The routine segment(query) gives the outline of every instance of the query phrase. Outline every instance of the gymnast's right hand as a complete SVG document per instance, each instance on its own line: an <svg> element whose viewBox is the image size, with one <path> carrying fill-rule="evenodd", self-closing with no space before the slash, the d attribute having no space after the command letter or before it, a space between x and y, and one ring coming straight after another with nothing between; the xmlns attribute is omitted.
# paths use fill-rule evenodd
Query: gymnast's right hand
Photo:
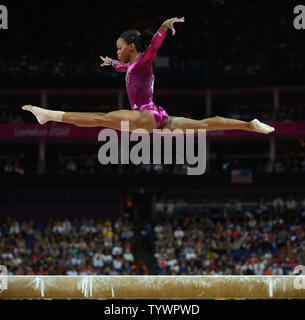
<svg viewBox="0 0 305 320"><path fill-rule="evenodd" d="M111 64L112 59L106 56L105 58L101 56L99 57L103 60L103 64L100 65L101 67L106 66L112 65Z"/></svg>

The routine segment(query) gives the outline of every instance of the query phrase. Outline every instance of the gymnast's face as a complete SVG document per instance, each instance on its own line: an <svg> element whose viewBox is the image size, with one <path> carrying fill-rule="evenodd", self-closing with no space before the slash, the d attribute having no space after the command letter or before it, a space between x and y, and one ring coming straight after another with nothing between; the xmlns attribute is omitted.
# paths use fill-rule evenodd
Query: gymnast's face
<svg viewBox="0 0 305 320"><path fill-rule="evenodd" d="M120 38L117 41L116 46L117 44L117 54L119 61L126 63L128 63L129 62L131 53L135 51L136 49L135 45L134 43L128 44L124 39Z"/></svg>

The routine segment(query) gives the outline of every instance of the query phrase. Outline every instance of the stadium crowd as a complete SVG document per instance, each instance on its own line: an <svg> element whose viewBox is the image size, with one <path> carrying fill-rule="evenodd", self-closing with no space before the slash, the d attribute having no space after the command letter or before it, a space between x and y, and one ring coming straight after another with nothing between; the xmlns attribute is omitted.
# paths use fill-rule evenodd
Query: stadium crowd
<svg viewBox="0 0 305 320"><path fill-rule="evenodd" d="M133 253L135 233L131 222L126 217L120 218L113 222L109 219L67 219L56 220L50 219L46 222L34 220L16 219L8 217L6 221L0 223L0 264L7 267L9 274L20 275L93 275L97 274L110 275L122 274L126 275L147 274L147 268L145 264L136 261Z"/></svg>
<svg viewBox="0 0 305 320"><path fill-rule="evenodd" d="M24 159L23 154L8 155L4 155L2 154L0 158L0 174L13 174L24 175L25 173L23 162Z"/></svg>
<svg viewBox="0 0 305 320"><path fill-rule="evenodd" d="M48 161L44 167L40 163L36 166L31 162L27 158L24 153L12 154L1 154L0 159L0 174L15 174L19 175L30 174L49 174L70 175L121 174L152 175L163 175L167 174L180 175L187 175L188 164L145 164L135 165L131 164L127 165L101 165L98 160L96 153L84 153L77 155L66 154L59 152L55 161ZM232 170L239 170L246 169L254 172L295 173L305 173L305 167L304 152L299 152L283 153L277 155L275 161L272 163L265 157L248 154L245 150L242 154L236 155L217 150L211 152L211 160L207 167L206 173L212 173L229 172Z"/></svg>
<svg viewBox="0 0 305 320"><path fill-rule="evenodd" d="M175 2L177 7L182 7L187 22L182 26L177 27L177 35L174 39L169 34L166 43L160 51L161 59L157 59L155 65L162 72L173 74L202 74L208 77L229 75L234 77L273 74L284 72L304 72L304 50L301 41L297 50L294 44L298 37L291 25L291 14L286 3L279 3L276 7L269 10L258 2L236 1L233 6L227 1L203 1L196 4L196 11L192 3L179 0ZM110 1L88 5L73 3L73 6L61 3L59 9L56 4L48 9L48 14L41 14L46 11L39 5L32 6L26 2L11 5L14 21L5 40L7 44L1 51L0 74L14 78L21 76L32 77L38 76L73 77L112 77L116 74L110 68L101 72L99 65L99 55L107 55L116 58L115 40L125 30L132 28L143 30L150 27L154 33L164 20L172 16L172 7L169 3L150 1L133 1L121 11ZM61 31L54 33L54 26ZM113 19L114 14L117 18Z"/></svg>
<svg viewBox="0 0 305 320"><path fill-rule="evenodd" d="M198 275L203 274L210 275L214 274L259 275L275 275L292 274L295 266L304 263L305 235L305 196L299 204L292 196L285 200L280 195L269 202L261 198L256 205L249 210L237 200L227 202L222 213L218 202L209 204L203 203L201 207L204 211L198 211L197 216L192 208L182 199L177 203L171 199L157 199L152 204L155 220L153 227L154 233L154 256L157 273L161 275Z"/></svg>
<svg viewBox="0 0 305 320"><path fill-rule="evenodd" d="M203 200L199 203L187 197L154 196L151 203L151 220L146 222L141 229L134 227L130 216L126 215L113 222L109 219L71 218L41 220L8 218L0 222L0 264L7 266L9 274L24 275L111 275L122 274L127 275L148 274L147 259L149 255L153 264L150 273L162 275L209 275L218 274L273 275L292 274L295 266L304 262L305 236L305 196L300 194L296 196L272 196L268 199L254 195L252 201L244 199L230 198ZM141 235L139 246L146 254L145 263L135 260L134 250L137 234ZM142 256L138 250L137 256Z"/></svg>

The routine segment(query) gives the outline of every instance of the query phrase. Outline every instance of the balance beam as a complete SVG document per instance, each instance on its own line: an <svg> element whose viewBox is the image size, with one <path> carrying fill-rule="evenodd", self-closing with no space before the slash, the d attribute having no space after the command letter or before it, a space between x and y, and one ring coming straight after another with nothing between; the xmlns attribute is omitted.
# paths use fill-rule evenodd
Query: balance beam
<svg viewBox="0 0 305 320"><path fill-rule="evenodd" d="M292 299L299 298L297 299L305 298L305 276L216 276L218 275L210 276L17 276L9 275L7 280L7 289L0 291L0 299L216 299L224 298L231 299L281 299L285 298Z"/></svg>

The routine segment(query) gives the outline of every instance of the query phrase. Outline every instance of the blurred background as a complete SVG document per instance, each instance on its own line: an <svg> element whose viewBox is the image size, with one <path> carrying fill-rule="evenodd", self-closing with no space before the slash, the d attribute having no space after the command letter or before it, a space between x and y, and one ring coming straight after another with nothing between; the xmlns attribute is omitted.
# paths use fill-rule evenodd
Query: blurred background
<svg viewBox="0 0 305 320"><path fill-rule="evenodd" d="M305 30L295 30L293 26L293 9L297 2L283 1L268 6L256 1L207 0L199 2L120 1L91 1L87 3L18 1L5 2L9 15L9 30L0 30L0 217L0 264L7 266L9 274L107 274L189 274L291 274L295 266L305 262L305 80ZM256 118L275 127L276 131L268 136L239 130L207 132L207 164L205 173L200 176L187 176L188 164L156 165L101 165L98 161L98 151L101 145L96 139L101 128L83 128L55 123L40 126L32 114L20 111L23 104L31 104L55 110L86 112L105 112L122 108L130 108L125 90L124 74L117 73L112 67L100 69L100 55L116 58L116 40L123 31L133 28L143 30L150 27L155 33L164 20L174 16L185 17L185 23L177 26L174 38L169 31L154 63L155 85L154 101L170 114L200 119L216 115L248 121Z"/></svg>

